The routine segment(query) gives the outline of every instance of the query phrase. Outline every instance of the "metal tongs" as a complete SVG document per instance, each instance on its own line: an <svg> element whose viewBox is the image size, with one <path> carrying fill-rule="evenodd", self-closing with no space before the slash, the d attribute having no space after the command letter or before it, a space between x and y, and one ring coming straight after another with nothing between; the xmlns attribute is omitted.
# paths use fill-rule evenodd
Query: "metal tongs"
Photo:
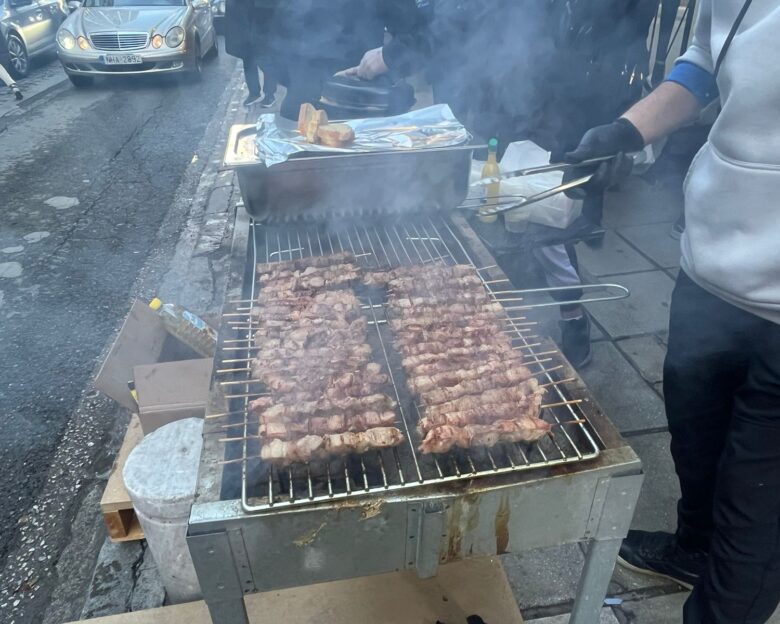
<svg viewBox="0 0 780 624"><path fill-rule="evenodd" d="M467 208L478 207L480 215L493 215L521 208L585 184L593 178L593 174L588 174L530 196L510 195L499 195L495 197L466 198L466 202L478 202L477 206L461 206ZM482 179L471 184L469 188L481 188L508 179L558 171L567 171L572 169L600 164L615 159L614 155L585 160L578 163L557 163L506 172L498 176ZM501 201L506 199L513 200L518 199L518 201Z"/></svg>

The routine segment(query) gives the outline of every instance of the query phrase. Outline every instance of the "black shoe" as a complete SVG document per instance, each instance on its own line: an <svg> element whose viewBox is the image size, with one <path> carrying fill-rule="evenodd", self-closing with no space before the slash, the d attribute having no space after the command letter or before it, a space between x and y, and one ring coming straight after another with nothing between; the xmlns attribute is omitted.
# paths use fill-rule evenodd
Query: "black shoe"
<svg viewBox="0 0 780 624"><path fill-rule="evenodd" d="M570 320L560 321L561 333L562 337L561 342L561 348L564 354L574 368L580 368L590 363L591 355L590 332L590 320L586 313L582 317Z"/></svg>
<svg viewBox="0 0 780 624"><path fill-rule="evenodd" d="M262 97L260 94L249 94L243 103L243 107L250 107L256 103L261 101Z"/></svg>
<svg viewBox="0 0 780 624"><path fill-rule="evenodd" d="M676 536L671 533L630 530L622 543L617 562L624 567L637 572L669 579L688 589L692 588L704 571L707 558L706 552L702 550L689 550L681 547Z"/></svg>
<svg viewBox="0 0 780 624"><path fill-rule="evenodd" d="M267 94L260 102L260 107L265 108L269 108L273 107L276 103L276 99L274 94Z"/></svg>
<svg viewBox="0 0 780 624"><path fill-rule="evenodd" d="M674 224L669 236L675 240L680 240L683 233L685 229L685 218L683 214Z"/></svg>
<svg viewBox="0 0 780 624"><path fill-rule="evenodd" d="M10 87L17 101L21 101L24 97L21 91L15 83L10 85Z"/></svg>

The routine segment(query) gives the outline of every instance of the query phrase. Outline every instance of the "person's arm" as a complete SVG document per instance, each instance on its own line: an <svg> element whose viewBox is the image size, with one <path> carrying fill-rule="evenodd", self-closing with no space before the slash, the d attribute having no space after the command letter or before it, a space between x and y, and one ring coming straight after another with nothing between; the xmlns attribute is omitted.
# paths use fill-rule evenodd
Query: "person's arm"
<svg viewBox="0 0 780 624"><path fill-rule="evenodd" d="M641 135L645 145L661 139L678 129L695 121L702 110L702 103L689 88L677 82L665 81L656 89L626 112L622 117L633 125Z"/></svg>
<svg viewBox="0 0 780 624"><path fill-rule="evenodd" d="M380 75L390 72L400 76L406 76L417 70L427 56L428 45L427 34L427 25L414 0L386 0L380 3L380 14L391 37L390 41L385 46L366 51L359 65L340 71L335 75L344 75L370 80Z"/></svg>

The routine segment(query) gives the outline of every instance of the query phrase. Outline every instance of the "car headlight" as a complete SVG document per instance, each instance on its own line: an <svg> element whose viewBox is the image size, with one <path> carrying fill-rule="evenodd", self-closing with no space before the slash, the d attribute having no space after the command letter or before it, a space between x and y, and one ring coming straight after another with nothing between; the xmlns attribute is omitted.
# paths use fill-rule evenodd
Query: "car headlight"
<svg viewBox="0 0 780 624"><path fill-rule="evenodd" d="M170 29L166 35L165 40L167 46L171 48L175 48L182 44L185 38L185 33L183 29L179 26L175 26Z"/></svg>
<svg viewBox="0 0 780 624"><path fill-rule="evenodd" d="M76 41L72 34L66 29L60 29L57 34L57 41L61 48L66 50L70 50L74 48L76 44Z"/></svg>
<svg viewBox="0 0 780 624"><path fill-rule="evenodd" d="M85 37L81 36L79 36L76 40L78 45L81 50L87 50L91 47L88 41Z"/></svg>
<svg viewBox="0 0 780 624"><path fill-rule="evenodd" d="M151 40L151 44L154 49L158 49L162 46L163 42L163 38L161 35L157 34L153 36Z"/></svg>

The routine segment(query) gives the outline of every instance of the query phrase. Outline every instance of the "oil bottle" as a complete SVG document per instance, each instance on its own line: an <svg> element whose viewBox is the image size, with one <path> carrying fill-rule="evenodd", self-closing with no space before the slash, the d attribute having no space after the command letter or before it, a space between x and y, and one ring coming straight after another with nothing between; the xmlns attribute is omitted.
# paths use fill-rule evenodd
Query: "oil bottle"
<svg viewBox="0 0 780 624"><path fill-rule="evenodd" d="M149 302L150 308L157 312L167 330L198 353L204 357L213 357L216 349L216 334L215 330L198 317L177 304L169 303L164 303L156 297Z"/></svg>
<svg viewBox="0 0 780 624"><path fill-rule="evenodd" d="M496 221L498 217L497 214L486 214L486 209L497 206L500 189L500 181L489 184L485 187L485 203L480 209L478 217L483 223L491 223ZM488 156L480 174L482 179L496 177L500 175L500 169L497 160L497 151L498 143L497 139L491 138L488 144Z"/></svg>

